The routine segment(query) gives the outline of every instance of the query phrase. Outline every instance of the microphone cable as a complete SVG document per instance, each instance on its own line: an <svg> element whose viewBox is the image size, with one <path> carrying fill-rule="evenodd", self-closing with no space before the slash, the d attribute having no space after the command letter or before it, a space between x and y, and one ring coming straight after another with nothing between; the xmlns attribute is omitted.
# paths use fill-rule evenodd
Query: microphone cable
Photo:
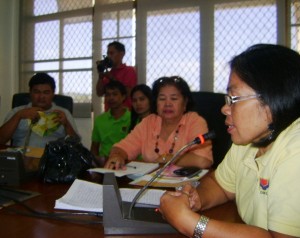
<svg viewBox="0 0 300 238"><path fill-rule="evenodd" d="M1 194L0 193L0 197L11 200L16 204L20 205L28 211L22 211L7 206L3 206L1 207L4 211L8 211L8 212L31 217L47 219L51 219L65 221L74 223L87 224L103 224L103 221L95 220L96 221L79 218L69 218L72 216L89 216L102 217L103 213L91 212L63 212L55 213L40 211L34 209L25 204L24 202L19 200L12 197Z"/></svg>

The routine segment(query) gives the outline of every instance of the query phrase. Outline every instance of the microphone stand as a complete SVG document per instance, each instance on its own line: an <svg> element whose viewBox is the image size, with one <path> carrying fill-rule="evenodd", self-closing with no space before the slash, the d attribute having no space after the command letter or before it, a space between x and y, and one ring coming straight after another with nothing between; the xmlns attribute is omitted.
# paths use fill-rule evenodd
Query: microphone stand
<svg viewBox="0 0 300 238"><path fill-rule="evenodd" d="M155 179L157 179L166 168L168 166L176 160L181 153L182 152L189 147L195 144L203 144L206 140L211 139L213 139L215 136L215 132L213 131L211 132L206 133L208 134L203 135L201 139L198 137L197 137L192 141L184 146L179 150L175 153L175 154L163 167L159 169L155 175L142 187L133 199L129 208L128 217L130 220L131 218L132 210L138 199L147 188L152 184Z"/></svg>
<svg viewBox="0 0 300 238"><path fill-rule="evenodd" d="M24 146L22 152L23 156L25 156L27 152L27 150L29 143L30 138L32 131L33 126L35 125L37 121L35 120L36 121L31 121L29 126L27 134L26 134Z"/></svg>

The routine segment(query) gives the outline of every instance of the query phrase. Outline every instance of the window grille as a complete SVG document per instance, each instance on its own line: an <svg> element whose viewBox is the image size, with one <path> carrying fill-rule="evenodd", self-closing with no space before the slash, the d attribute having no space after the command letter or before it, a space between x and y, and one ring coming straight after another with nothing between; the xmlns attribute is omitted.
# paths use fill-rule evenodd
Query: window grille
<svg viewBox="0 0 300 238"><path fill-rule="evenodd" d="M187 80L193 91L206 91L225 92L229 74L228 63L233 56L241 52L251 45L258 43L276 43L288 45L299 51L299 15L300 5L299 1L288 0L288 4L279 4L279 0L220 0L216 1L198 0L181 0L175 1L161 0L23 0L21 4L21 26L22 32L20 52L21 66L21 80L20 87L22 91L28 91L27 82L35 72L42 71L47 72L55 78L57 83L57 93L72 96L76 104L85 104L90 106L91 102L95 103L95 87L97 79L97 72L95 68L95 61L101 59L106 53L108 43L116 39L126 45L125 64L136 66L139 83L145 83L151 86L153 81L162 76L179 75ZM288 12L291 31L283 31L289 41L283 42L278 39L278 21L285 17ZM278 16L279 10L283 11L284 15ZM97 104L93 109L98 110ZM288 9L279 9L287 6Z"/></svg>
<svg viewBox="0 0 300 238"><path fill-rule="evenodd" d="M289 8L290 12L290 17L289 22L291 30L290 39L291 48L299 52L300 52L300 1L298 0L292 0L294 1L290 1L290 5Z"/></svg>

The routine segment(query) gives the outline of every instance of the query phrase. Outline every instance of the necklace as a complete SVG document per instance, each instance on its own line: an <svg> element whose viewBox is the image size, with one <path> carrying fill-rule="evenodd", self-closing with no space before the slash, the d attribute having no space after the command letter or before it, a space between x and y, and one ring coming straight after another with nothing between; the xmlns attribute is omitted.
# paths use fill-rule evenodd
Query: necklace
<svg viewBox="0 0 300 238"><path fill-rule="evenodd" d="M182 125L179 125L175 132L174 138L170 149L169 150L169 154L173 154L174 150L175 144L178 138L179 130L181 126ZM158 141L160 137L159 133L156 137L155 149L153 150L158 154L159 154L159 150L160 152L158 145Z"/></svg>

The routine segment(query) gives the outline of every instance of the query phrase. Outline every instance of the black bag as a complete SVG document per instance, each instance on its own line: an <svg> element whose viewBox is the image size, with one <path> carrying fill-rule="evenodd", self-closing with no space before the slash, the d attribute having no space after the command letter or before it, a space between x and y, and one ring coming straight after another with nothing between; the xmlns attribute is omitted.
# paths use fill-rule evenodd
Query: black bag
<svg viewBox="0 0 300 238"><path fill-rule="evenodd" d="M45 150L40 162L39 167L39 175L41 179L45 182L50 183L70 183L74 181L81 173L92 167L92 164L94 160L93 154L86 148L82 144L79 137L75 136L66 136L68 137L57 139L59 140L48 142L46 145Z"/></svg>

